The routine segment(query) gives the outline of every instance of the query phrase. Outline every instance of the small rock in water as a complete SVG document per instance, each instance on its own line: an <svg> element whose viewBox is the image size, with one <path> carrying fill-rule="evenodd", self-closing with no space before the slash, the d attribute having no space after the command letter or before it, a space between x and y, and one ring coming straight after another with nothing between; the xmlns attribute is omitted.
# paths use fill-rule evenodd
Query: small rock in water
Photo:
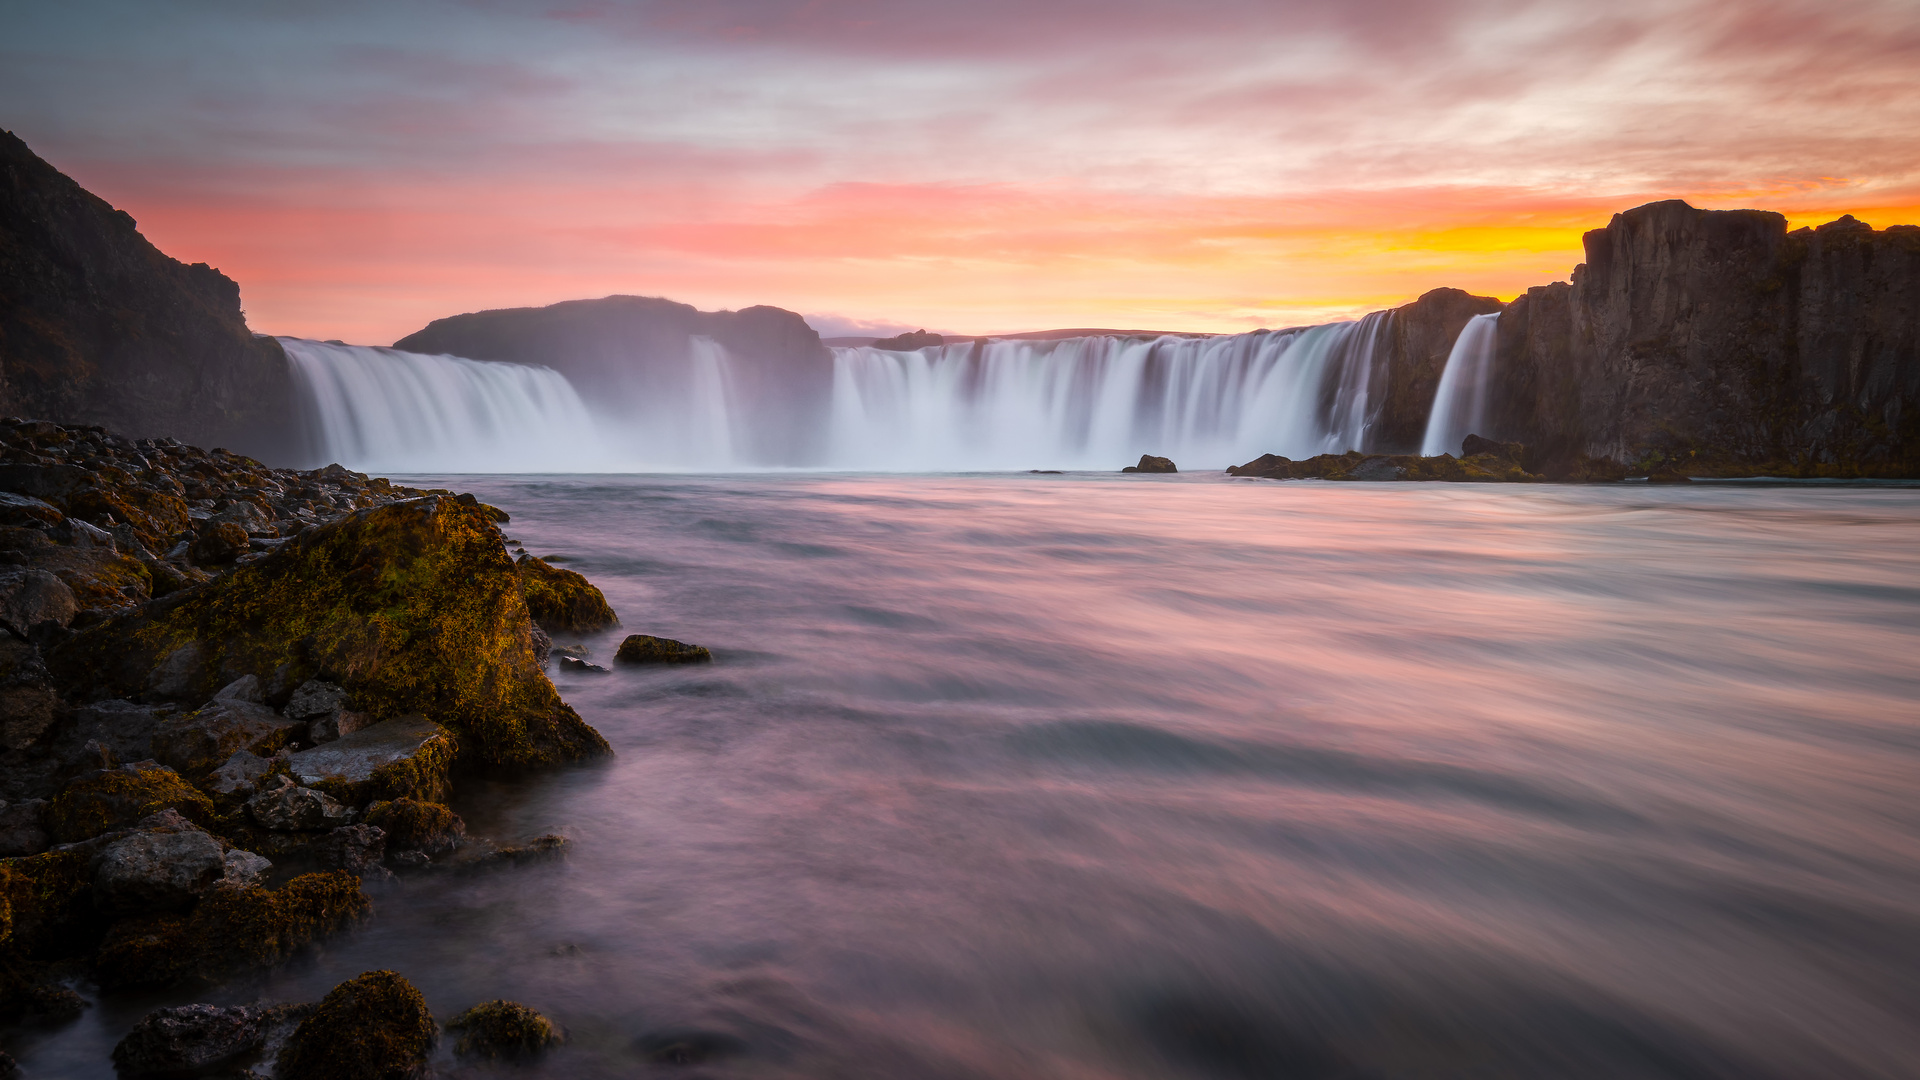
<svg viewBox="0 0 1920 1080"><path fill-rule="evenodd" d="M438 1032L422 996L402 975L385 970L368 972L335 987L293 1033L278 1057L275 1076L282 1080L376 1080L413 1076L423 1069Z"/></svg>
<svg viewBox="0 0 1920 1080"><path fill-rule="evenodd" d="M629 663L673 663L706 662L712 659L710 651L706 647L653 636L636 634L628 637L622 642L616 654L616 660Z"/></svg>
<svg viewBox="0 0 1920 1080"><path fill-rule="evenodd" d="M147 1015L114 1048L112 1058L121 1073L133 1076L174 1076L195 1074L258 1048L264 1035L263 1013L259 1009L243 1006L224 1008L208 1004L193 1004L160 1009Z"/></svg>
<svg viewBox="0 0 1920 1080"><path fill-rule="evenodd" d="M496 1000L477 1005L457 1015L447 1023L448 1030L463 1032L455 1047L455 1053L464 1056L515 1059L530 1056L563 1040L558 1026L532 1008L516 1002Z"/></svg>
<svg viewBox="0 0 1920 1080"><path fill-rule="evenodd" d="M1138 464L1121 469L1122 473L1164 473L1169 474L1178 472L1174 463L1168 458L1143 454Z"/></svg>
<svg viewBox="0 0 1920 1080"><path fill-rule="evenodd" d="M559 660L560 667L564 670L592 673L611 673L607 668L568 656L562 656Z"/></svg>
<svg viewBox="0 0 1920 1080"><path fill-rule="evenodd" d="M325 868L345 870L363 877L369 876L384 877L386 834L380 827L364 824L336 828L312 846L312 852L319 864Z"/></svg>

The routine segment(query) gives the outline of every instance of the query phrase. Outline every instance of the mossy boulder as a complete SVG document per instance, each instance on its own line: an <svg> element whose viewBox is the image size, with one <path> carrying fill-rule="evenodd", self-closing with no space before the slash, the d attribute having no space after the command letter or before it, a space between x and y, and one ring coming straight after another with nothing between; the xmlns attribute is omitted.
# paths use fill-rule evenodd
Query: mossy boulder
<svg viewBox="0 0 1920 1080"><path fill-rule="evenodd" d="M209 798L186 783L174 770L150 760L84 774L68 784L48 805L45 820L49 832L57 843L71 843L89 839L114 829L128 827L147 816L172 807L194 823L206 824L213 820L216 809Z"/></svg>
<svg viewBox="0 0 1920 1080"><path fill-rule="evenodd" d="M418 851L430 856L444 855L457 847L465 833L465 825L461 818L448 807L440 803L409 798L398 798L390 801L375 803L367 812L365 822L386 831L388 850L392 852Z"/></svg>
<svg viewBox="0 0 1920 1080"><path fill-rule="evenodd" d="M275 891L256 886L215 888L186 915L159 915L124 920L110 929L96 956L95 979L106 989L167 985L190 979L214 979L233 971L276 964L323 935L337 931L367 913L371 906L355 875L340 870L298 876Z"/></svg>
<svg viewBox="0 0 1920 1080"><path fill-rule="evenodd" d="M75 940L97 932L98 917L92 902L92 877L89 852L69 850L49 852L31 857L0 860L0 955L27 956L53 956L65 952Z"/></svg>
<svg viewBox="0 0 1920 1080"><path fill-rule="evenodd" d="M447 497L429 496L373 507L306 530L268 555L188 592L113 618L60 644L47 659L55 679L72 694L88 698L123 697L154 691L161 682L176 699L204 701L230 680L253 673L266 685L294 686L319 676L347 688L358 708L381 718L421 714L456 731L463 757L485 766L518 767L546 765L609 753L607 743L561 700L536 659L532 624L520 579L495 522L482 508Z"/></svg>
<svg viewBox="0 0 1920 1080"><path fill-rule="evenodd" d="M600 590L577 572L554 566L535 556L522 554L516 564L522 581L528 608L533 620L550 633L595 631L618 624L618 619Z"/></svg>
<svg viewBox="0 0 1920 1080"><path fill-rule="evenodd" d="M276 1075L280 1080L403 1080L421 1071L438 1032L422 995L403 977L389 970L367 972L332 989L314 1012L296 1028L277 1058Z"/></svg>
<svg viewBox="0 0 1920 1080"><path fill-rule="evenodd" d="M562 1041L563 1036L558 1026L537 1011L523 1004L502 1000L494 1000L477 1005L455 1016L447 1025L449 1030L462 1032L455 1046L455 1053L464 1056L513 1059L528 1057Z"/></svg>

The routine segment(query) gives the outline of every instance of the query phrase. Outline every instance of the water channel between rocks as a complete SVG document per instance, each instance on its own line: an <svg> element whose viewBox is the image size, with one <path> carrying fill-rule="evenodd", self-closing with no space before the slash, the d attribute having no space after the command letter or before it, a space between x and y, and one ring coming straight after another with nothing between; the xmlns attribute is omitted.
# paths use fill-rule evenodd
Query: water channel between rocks
<svg viewBox="0 0 1920 1080"><path fill-rule="evenodd" d="M565 863L401 880L365 925L286 968L212 992L106 1000L69 1027L17 1044L27 1076L111 1077L110 1046L150 1007L180 1001L313 1000L360 971L392 967L418 984L438 1018L494 996L532 1003L569 1029L569 1045L516 1075L776 1077L1902 1077L1920 1055L1920 491L1911 488L1353 485L1172 476L395 477L474 493L514 514L509 536L590 576L625 625L581 642L607 665L621 633L649 632L710 645L713 665L554 676L563 694L617 749L613 762L460 790L469 831L511 842L554 830L574 840Z"/></svg>

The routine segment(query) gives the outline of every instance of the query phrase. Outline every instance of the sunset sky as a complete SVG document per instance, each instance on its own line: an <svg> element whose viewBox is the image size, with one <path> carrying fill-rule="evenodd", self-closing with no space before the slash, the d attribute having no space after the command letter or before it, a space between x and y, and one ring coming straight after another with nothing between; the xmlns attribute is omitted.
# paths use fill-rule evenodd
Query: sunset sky
<svg viewBox="0 0 1920 1080"><path fill-rule="evenodd" d="M769 303L806 313L827 334L907 327L978 333L1090 325L1226 331L1314 322L1400 303L1441 284L1507 297L1570 272L1582 234L1619 210L1657 198L1781 210L1799 225L1852 213L1876 225L1920 222L1920 3L1915 0L1522 2L1518 0L968 0L659 0L655 2L0 2L0 125L135 219L169 255L214 264L240 282L250 323L260 331L385 344L449 313L622 293L667 296L709 308Z"/></svg>

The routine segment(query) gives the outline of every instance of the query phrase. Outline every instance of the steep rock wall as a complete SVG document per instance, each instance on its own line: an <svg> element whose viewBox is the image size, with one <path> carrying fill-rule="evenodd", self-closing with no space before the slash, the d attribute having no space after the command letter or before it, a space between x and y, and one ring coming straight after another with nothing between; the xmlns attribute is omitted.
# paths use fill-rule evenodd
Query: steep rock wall
<svg viewBox="0 0 1920 1080"><path fill-rule="evenodd" d="M161 253L140 234L132 217L88 192L37 156L15 135L0 131L0 413L67 423L101 425L132 437L171 437L201 445L225 447L275 463L303 463L310 454L307 428L297 408L286 360L277 342L252 335L243 318L237 284L206 264L185 265Z"/></svg>
<svg viewBox="0 0 1920 1080"><path fill-rule="evenodd" d="M1442 288L1427 292L1412 303L1392 310L1381 365L1380 412L1370 428L1367 452L1410 455L1419 451L1439 382L1456 339L1472 317L1502 310L1503 304L1496 298L1477 296L1458 289Z"/></svg>

